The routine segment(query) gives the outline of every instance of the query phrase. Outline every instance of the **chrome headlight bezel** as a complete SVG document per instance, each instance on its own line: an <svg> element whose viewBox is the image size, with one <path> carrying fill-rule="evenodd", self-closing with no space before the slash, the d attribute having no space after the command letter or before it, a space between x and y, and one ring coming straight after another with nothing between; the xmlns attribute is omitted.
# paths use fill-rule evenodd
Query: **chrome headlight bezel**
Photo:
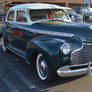
<svg viewBox="0 0 92 92"><path fill-rule="evenodd" d="M65 55L68 55L69 54L71 50L70 49L70 45L68 43L64 43L60 48L61 52Z"/></svg>

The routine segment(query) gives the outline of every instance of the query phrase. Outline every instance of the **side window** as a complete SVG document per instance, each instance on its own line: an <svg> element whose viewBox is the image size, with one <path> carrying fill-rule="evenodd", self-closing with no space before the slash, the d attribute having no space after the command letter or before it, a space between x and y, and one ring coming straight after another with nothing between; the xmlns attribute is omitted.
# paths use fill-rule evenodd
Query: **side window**
<svg viewBox="0 0 92 92"><path fill-rule="evenodd" d="M26 23L27 21L26 15L24 11L17 11L16 20L18 22L22 22Z"/></svg>
<svg viewBox="0 0 92 92"><path fill-rule="evenodd" d="M13 21L14 19L14 11L10 11L9 16L8 14L8 19L9 21Z"/></svg>

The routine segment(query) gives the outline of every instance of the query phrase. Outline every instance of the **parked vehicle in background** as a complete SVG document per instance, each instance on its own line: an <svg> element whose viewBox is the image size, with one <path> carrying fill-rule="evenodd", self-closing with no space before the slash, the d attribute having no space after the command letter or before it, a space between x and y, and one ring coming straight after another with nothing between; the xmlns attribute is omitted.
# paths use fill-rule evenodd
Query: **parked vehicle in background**
<svg viewBox="0 0 92 92"><path fill-rule="evenodd" d="M85 12L92 11L92 8L86 7L81 7L77 9L79 10L75 11L79 14L83 15Z"/></svg>
<svg viewBox="0 0 92 92"><path fill-rule="evenodd" d="M91 70L92 70L92 66L91 68L92 63L90 63L88 62L92 60L92 27L86 25L86 26L75 23L71 23L71 19L70 19L68 14L66 13L62 7L56 5L50 4L34 3L36 4L27 4L17 5L9 9L9 10L6 17L5 23L2 27L2 35L3 33L2 39L2 43L3 51L11 50L13 52L25 59L26 63L31 64L31 65L35 64L39 78L44 82L49 82L57 75L61 77L65 77L76 76L86 74Z"/></svg>
<svg viewBox="0 0 92 92"><path fill-rule="evenodd" d="M92 23L92 11L88 11L84 13L83 16L83 22L86 23Z"/></svg>
<svg viewBox="0 0 92 92"><path fill-rule="evenodd" d="M69 14L70 17L73 22L82 22L83 17L79 14L77 13L71 8L66 7L65 11Z"/></svg>

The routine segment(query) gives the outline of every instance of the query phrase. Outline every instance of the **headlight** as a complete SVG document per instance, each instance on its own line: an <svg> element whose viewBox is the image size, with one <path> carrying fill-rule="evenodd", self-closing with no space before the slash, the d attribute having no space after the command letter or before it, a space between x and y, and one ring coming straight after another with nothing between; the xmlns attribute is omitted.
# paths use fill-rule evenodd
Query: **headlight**
<svg viewBox="0 0 92 92"><path fill-rule="evenodd" d="M60 49L61 49L61 51L64 55L68 55L70 52L70 45L67 43L66 43L62 45Z"/></svg>

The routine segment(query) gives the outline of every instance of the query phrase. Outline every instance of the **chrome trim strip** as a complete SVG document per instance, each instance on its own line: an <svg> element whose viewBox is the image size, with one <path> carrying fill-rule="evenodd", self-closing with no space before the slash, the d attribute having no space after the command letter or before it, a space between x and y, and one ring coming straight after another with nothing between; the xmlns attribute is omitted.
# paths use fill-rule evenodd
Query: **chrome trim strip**
<svg viewBox="0 0 92 92"><path fill-rule="evenodd" d="M73 53L70 54L76 53L74 52L79 51L84 48L82 47L85 45L92 45L92 43L82 43L82 44L81 48L77 49L71 52Z"/></svg>
<svg viewBox="0 0 92 92"><path fill-rule="evenodd" d="M85 44L82 44L82 46L79 48L73 51L72 51L71 55L72 54L76 52L81 50L82 48L83 50L83 46Z"/></svg>
<svg viewBox="0 0 92 92"><path fill-rule="evenodd" d="M62 67L57 70L57 75L61 77L71 77L71 76L78 76L78 75L89 74L89 71L92 71L92 66L91 67L92 63L81 64L81 65L71 65L71 66L64 66L64 67ZM72 70L70 68L77 68L78 67L84 66L87 65L88 67L85 67L85 68L80 68L80 69L72 69ZM90 65L89 65L90 64ZM90 70L89 70L90 69Z"/></svg>
<svg viewBox="0 0 92 92"><path fill-rule="evenodd" d="M92 43L85 43L82 45L92 45Z"/></svg>
<svg viewBox="0 0 92 92"><path fill-rule="evenodd" d="M72 61L72 54L76 52L81 50L82 48L83 50L84 45L92 45L92 43L82 43L82 44L81 48L77 49L73 51L72 51L70 60Z"/></svg>
<svg viewBox="0 0 92 92"><path fill-rule="evenodd" d="M50 35L62 36L69 37L73 37L75 35L70 33L57 32L46 31L42 30L38 30L27 28L18 27L19 29L30 30L28 31L38 33ZM10 26L16 28L17 28L17 27L9 25Z"/></svg>
<svg viewBox="0 0 92 92"><path fill-rule="evenodd" d="M26 62L29 66L30 64L26 59L26 57L21 55L8 47L6 48L8 49L15 54L24 59L25 59L25 64Z"/></svg>
<svg viewBox="0 0 92 92"><path fill-rule="evenodd" d="M5 47L14 53L15 54L19 56L24 59L25 59L25 57L16 52L10 48L9 47Z"/></svg>
<svg viewBox="0 0 92 92"><path fill-rule="evenodd" d="M76 52L81 50L82 48L83 50L83 43L82 46L79 48L73 51L72 51L70 59L72 62L72 54Z"/></svg>
<svg viewBox="0 0 92 92"><path fill-rule="evenodd" d="M75 67L79 67L84 66L89 64L90 63L87 63L83 64L75 65L65 66L61 68L68 67L72 67L70 68ZM92 63L91 62L91 64L92 64Z"/></svg>

